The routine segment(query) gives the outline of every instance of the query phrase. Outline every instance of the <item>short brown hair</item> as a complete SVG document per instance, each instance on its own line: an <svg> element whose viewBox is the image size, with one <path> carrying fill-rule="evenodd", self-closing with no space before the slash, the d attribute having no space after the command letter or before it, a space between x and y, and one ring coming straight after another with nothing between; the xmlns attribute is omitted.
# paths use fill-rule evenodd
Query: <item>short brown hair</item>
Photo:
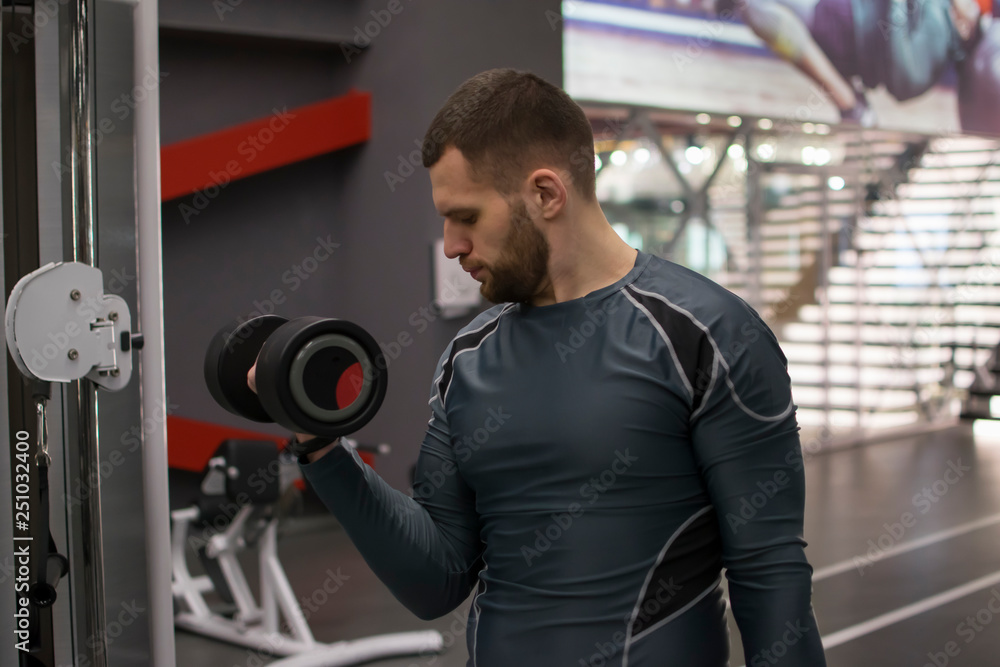
<svg viewBox="0 0 1000 667"><path fill-rule="evenodd" d="M424 137L422 149L423 165L428 168L436 164L448 146L455 146L470 164L474 177L481 180L489 179L500 194L511 194L532 169L548 165L566 168L571 176L571 183L586 199L595 199L595 165L593 129L583 110L564 91L533 74L512 69L492 69L468 79L451 95L432 121Z"/></svg>

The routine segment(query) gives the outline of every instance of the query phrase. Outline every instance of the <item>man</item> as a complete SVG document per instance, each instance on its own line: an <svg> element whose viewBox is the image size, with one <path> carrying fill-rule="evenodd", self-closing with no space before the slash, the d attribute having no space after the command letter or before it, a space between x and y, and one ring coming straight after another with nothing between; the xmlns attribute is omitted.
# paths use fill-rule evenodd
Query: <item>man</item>
<svg viewBox="0 0 1000 667"><path fill-rule="evenodd" d="M875 122L862 90L884 86L893 97L902 102L924 94L937 83L948 66L965 58L979 40L981 18L991 12L988 0L756 0L719 0L718 10L734 12L777 54L794 65L821 85L841 112L843 120L869 126Z"/></svg>
<svg viewBox="0 0 1000 667"><path fill-rule="evenodd" d="M430 392L431 417L418 459L413 499L389 486L350 449L299 433L298 440L322 448L299 460L304 474L343 526L373 570L403 604L422 619L435 619L455 609L476 589L466 632L471 667L631 666L723 667L728 664L729 644L720 572L726 566L733 611L740 627L748 665L824 666L823 648L811 605L811 574L802 537L804 495L801 452L784 356L770 330L742 300L699 274L631 248L612 229L596 201L592 128L583 112L563 91L528 73L493 69L464 82L435 117L422 144L436 208L444 218L445 250L480 282L482 294L497 303L461 330L440 358Z"/></svg>

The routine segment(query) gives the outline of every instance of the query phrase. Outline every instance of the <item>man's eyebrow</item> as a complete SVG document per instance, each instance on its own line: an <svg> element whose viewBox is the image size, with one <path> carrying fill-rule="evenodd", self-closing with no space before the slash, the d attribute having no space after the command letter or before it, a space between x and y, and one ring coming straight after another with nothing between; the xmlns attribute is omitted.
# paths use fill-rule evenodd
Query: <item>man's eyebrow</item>
<svg viewBox="0 0 1000 667"><path fill-rule="evenodd" d="M442 213L442 216L446 218L452 217L450 218L460 217L471 214L478 214L478 209L470 207L457 207L455 208L448 209Z"/></svg>

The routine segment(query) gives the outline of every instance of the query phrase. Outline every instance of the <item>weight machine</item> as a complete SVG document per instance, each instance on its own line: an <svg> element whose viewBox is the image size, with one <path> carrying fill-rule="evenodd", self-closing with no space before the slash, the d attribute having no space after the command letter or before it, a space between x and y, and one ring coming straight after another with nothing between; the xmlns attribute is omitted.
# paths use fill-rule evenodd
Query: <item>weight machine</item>
<svg viewBox="0 0 1000 667"><path fill-rule="evenodd" d="M197 501L190 507L172 511L173 594L177 602L176 627L268 654L291 657L270 664L274 667L339 667L394 656L440 652L444 637L435 630L376 635L368 638L324 644L315 641L277 555L278 520L273 510L280 497L280 475L269 474L279 468L279 453L272 441L224 440L209 462ZM239 550L255 548L259 551L261 603L256 602L237 558ZM221 518L224 529L210 535L198 552L206 574L193 577L187 565L187 543L194 529L207 529L211 534ZM224 603L236 607L228 614L211 608L205 596L212 592ZM354 440L343 438L345 446L364 449ZM370 449L385 453L385 447Z"/></svg>
<svg viewBox="0 0 1000 667"><path fill-rule="evenodd" d="M3 2L0 60L5 82L0 92L0 232L0 278L9 297L3 316L9 357L0 355L6 390L0 406L7 455L0 464L0 476L12 482L0 500L0 533L18 545L11 561L0 560L6 582L0 600L0 624L15 641L0 645L0 664L23 667L136 664L175 667L174 624L196 630L228 627L226 639L286 656L282 666L345 665L385 656L441 650L438 633L402 633L325 645L314 640L277 557L277 520L264 500L244 503L226 530L214 538L207 563L217 569L205 578L191 576L183 560L174 563L172 545L207 515L200 506L174 515L175 541L171 540L167 483L166 418L171 407L165 394L164 377L160 230L158 89L142 85L149 71L158 72L156 0L76 0L50 3ZM234 555L247 546L260 548L264 579L260 605L253 600ZM111 111L115 101L141 84L146 99L122 119ZM208 590L230 596L237 609L230 617L206 604ZM124 632L111 632L122 607L143 610ZM99 120L115 117L115 132L98 133ZM241 464L241 453L226 450L227 457ZM174 616L175 592L183 608ZM220 500L230 502L225 482ZM225 480L235 466L225 463ZM210 475L218 479L220 459Z"/></svg>

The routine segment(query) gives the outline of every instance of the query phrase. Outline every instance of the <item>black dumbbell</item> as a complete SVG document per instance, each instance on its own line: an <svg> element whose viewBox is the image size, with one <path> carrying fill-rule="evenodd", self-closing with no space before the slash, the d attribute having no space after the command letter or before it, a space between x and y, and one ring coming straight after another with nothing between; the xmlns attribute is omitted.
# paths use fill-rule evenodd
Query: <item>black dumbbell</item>
<svg viewBox="0 0 1000 667"><path fill-rule="evenodd" d="M235 321L223 327L212 339L206 354L204 369L206 382L213 398L228 411L257 422L276 422L293 431L332 438L353 433L369 422L381 406L387 387L387 374L383 364L377 363L381 351L373 337L360 326L345 320L305 316L291 321L272 314L245 321ZM256 394L247 386L247 374L256 361Z"/></svg>

